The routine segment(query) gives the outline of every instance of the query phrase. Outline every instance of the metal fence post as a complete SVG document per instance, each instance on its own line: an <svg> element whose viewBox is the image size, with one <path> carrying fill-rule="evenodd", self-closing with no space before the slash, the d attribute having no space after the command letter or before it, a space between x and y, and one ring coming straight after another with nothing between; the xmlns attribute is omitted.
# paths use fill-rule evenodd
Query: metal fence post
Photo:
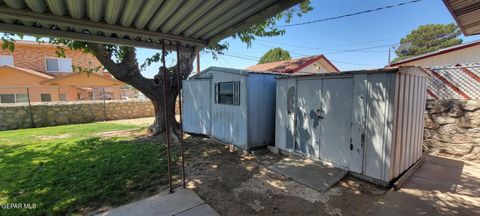
<svg viewBox="0 0 480 216"><path fill-rule="evenodd" d="M176 73L177 83L177 87L179 102L179 116L180 114L179 120L180 136L179 140L180 144L181 162L182 170L181 168L182 174L182 182L183 188L186 188L185 179L185 169L184 156L183 135L182 115L182 99L181 90L182 78L180 74L180 58L179 47L179 43L177 40L176 44L177 62Z"/></svg>
<svg viewBox="0 0 480 216"><path fill-rule="evenodd" d="M26 88L27 92L28 106L29 113L31 125L32 128L36 127L35 126L33 116L31 104L31 102L29 89L28 87Z"/></svg>
<svg viewBox="0 0 480 216"><path fill-rule="evenodd" d="M170 127L167 111L168 108L167 103L168 103L167 96L167 78L168 72L166 67L165 54L166 56L165 44L165 40L162 40L162 48L163 78L163 103L164 101L163 108L164 115L165 131L165 136L167 148L168 169L169 185L169 192L171 193L173 192L172 181L172 174L171 159L170 144L170 140L169 138L170 134L169 125Z"/></svg>
<svg viewBox="0 0 480 216"><path fill-rule="evenodd" d="M104 121L107 121L107 117L106 106L106 101L105 97L106 97L105 93L105 89L103 86L102 90L103 88L103 103L104 117Z"/></svg>

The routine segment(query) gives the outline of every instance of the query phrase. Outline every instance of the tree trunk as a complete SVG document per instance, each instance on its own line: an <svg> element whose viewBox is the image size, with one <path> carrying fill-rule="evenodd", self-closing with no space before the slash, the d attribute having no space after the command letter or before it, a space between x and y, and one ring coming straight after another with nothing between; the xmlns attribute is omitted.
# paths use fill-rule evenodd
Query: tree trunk
<svg viewBox="0 0 480 216"><path fill-rule="evenodd" d="M158 74L152 79L143 77L136 58L135 48L125 48L125 53L121 62L117 63L112 59L112 52L108 50L105 45L90 43L88 45L92 52L108 71L117 79L137 89L150 99L154 107L155 113L155 120L148 130L148 135L155 136L165 131L165 118L164 113L166 112L169 122L170 134L177 142L179 137L178 123L175 118L175 106L178 93L178 80L176 74L177 67L175 66L170 69L166 69L168 72L166 85L167 89L166 95L167 103L167 111L164 110L163 85L163 74L164 68L160 66ZM180 67L180 79L184 79L189 76L193 69L193 63L196 53L192 51L187 53L183 52L179 53L180 59L177 63Z"/></svg>

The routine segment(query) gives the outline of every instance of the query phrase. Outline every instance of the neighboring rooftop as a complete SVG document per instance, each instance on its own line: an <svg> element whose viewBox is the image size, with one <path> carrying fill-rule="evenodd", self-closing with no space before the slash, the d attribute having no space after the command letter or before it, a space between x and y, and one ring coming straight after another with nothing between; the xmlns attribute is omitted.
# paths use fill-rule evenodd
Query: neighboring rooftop
<svg viewBox="0 0 480 216"><path fill-rule="evenodd" d="M326 72L339 72L339 69L334 65L323 55L314 55L316 56L311 56L300 58L283 61L267 63L263 64L259 64L248 67L246 70L257 71L261 72L263 71L268 72L285 73L290 74L299 72L309 66L312 66L318 69L321 65L325 68ZM304 72L308 72L315 73L314 71L301 71ZM317 66L316 63L322 64Z"/></svg>
<svg viewBox="0 0 480 216"><path fill-rule="evenodd" d="M397 62L389 64L391 65L389 66L398 66L406 63L437 56L449 53L476 46L480 46L480 40L476 40L476 41L461 44L442 49L432 52L413 57L401 60ZM463 63L461 62L455 62L458 63Z"/></svg>

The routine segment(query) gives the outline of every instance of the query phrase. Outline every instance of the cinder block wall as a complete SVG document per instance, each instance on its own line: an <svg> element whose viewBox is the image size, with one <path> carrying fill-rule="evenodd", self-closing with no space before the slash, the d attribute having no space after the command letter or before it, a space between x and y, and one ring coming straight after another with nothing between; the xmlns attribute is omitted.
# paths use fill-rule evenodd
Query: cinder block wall
<svg viewBox="0 0 480 216"><path fill-rule="evenodd" d="M60 125L84 123L107 120L130 119L135 118L150 117L154 116L154 109L151 101L106 101L105 105L103 101L84 101L80 102L57 102L32 104L30 113L28 105L20 105L14 104L6 106L2 105L0 108L0 130L8 130L24 128L53 126Z"/></svg>
<svg viewBox="0 0 480 216"><path fill-rule="evenodd" d="M429 153L435 153L444 154L468 160L480 160L480 100L427 100L427 104L426 109L427 113L425 121L424 150Z"/></svg>

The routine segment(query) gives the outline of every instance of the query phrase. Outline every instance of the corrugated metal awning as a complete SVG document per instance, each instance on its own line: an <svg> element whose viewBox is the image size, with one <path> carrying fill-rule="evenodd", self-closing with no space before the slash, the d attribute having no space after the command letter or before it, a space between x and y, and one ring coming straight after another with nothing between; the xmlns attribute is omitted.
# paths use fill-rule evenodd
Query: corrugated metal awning
<svg viewBox="0 0 480 216"><path fill-rule="evenodd" d="M0 31L14 33L21 33L45 36L59 37L84 41L105 43L152 48L161 48L161 41L166 40L167 49L173 49L177 40L183 48L201 48L214 43L293 6L302 0L154 0L4 0L0 0Z"/></svg>
<svg viewBox="0 0 480 216"><path fill-rule="evenodd" d="M480 34L480 0L443 0L445 4L461 29L463 33L467 36Z"/></svg>

